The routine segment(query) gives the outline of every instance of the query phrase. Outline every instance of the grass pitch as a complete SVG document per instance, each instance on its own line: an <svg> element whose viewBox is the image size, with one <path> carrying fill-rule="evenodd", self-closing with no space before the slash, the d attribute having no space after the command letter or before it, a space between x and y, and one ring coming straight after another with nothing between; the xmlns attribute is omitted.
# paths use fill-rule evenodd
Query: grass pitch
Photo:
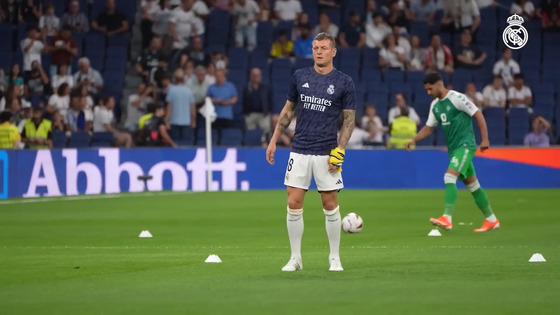
<svg viewBox="0 0 560 315"><path fill-rule="evenodd" d="M129 194L105 196L99 199L74 200L70 198L50 199L45 202L9 201L0 203L0 314L352 314L474 314L559 314L560 308L560 190L489 190L488 195L502 226L500 230L479 234L471 232L482 223L482 216L468 193L460 190L454 221L454 231L444 232L442 237L427 237L432 227L428 222L428 217L441 215L443 191L424 190L376 191L345 191L340 194L341 213L356 212L364 218L364 231L357 235L342 234L341 257L345 272L328 273L328 247L319 195L309 191L304 208L305 230L303 241L304 271L284 274L280 270L290 256L285 225L285 191L257 191L249 192ZM547 263L527 263L530 256L538 251L545 256ZM204 264L208 254L218 254L223 264ZM151 239L138 239L138 233L147 229L155 236Z"/></svg>

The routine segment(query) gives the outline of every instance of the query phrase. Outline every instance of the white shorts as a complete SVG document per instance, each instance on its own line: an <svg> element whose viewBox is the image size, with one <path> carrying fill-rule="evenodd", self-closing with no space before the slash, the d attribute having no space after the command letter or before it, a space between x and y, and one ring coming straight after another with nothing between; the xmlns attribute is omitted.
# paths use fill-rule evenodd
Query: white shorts
<svg viewBox="0 0 560 315"><path fill-rule="evenodd" d="M342 179L341 172L328 173L328 165L329 155L307 155L291 152L287 166L284 184L288 186L308 190L312 177L314 178L318 191L328 191L339 190L344 187Z"/></svg>

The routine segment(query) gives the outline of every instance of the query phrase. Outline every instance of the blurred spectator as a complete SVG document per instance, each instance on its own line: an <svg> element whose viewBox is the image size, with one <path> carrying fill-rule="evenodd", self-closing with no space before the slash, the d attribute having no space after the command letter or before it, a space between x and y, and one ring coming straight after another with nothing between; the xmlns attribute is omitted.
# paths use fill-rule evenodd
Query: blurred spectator
<svg viewBox="0 0 560 315"><path fill-rule="evenodd" d="M126 113L126 120L124 125L127 130L131 132L134 132L138 130L137 124L140 117L146 113L148 104L153 103L153 100L151 96L152 91L152 87L145 84L141 83L138 87L136 94L129 95L127 104Z"/></svg>
<svg viewBox="0 0 560 315"><path fill-rule="evenodd" d="M506 91L503 86L502 76L496 75L495 74L492 84L487 85L483 90L483 107L498 107L505 108L506 104L507 96Z"/></svg>
<svg viewBox="0 0 560 315"><path fill-rule="evenodd" d="M194 36L199 36L204 37L205 31L205 24L209 17L210 11L204 0L195 0L192 6L192 10L195 16L194 23L195 27ZM228 11L232 10L231 9L231 3L228 3Z"/></svg>
<svg viewBox="0 0 560 315"><path fill-rule="evenodd" d="M434 19L436 8L435 4L433 0L411 0L411 15L412 19L419 21L424 21L431 25Z"/></svg>
<svg viewBox="0 0 560 315"><path fill-rule="evenodd" d="M275 2L274 11L276 19L283 21L293 21L297 20L302 12L302 7L300 1L296 0L279 0Z"/></svg>
<svg viewBox="0 0 560 315"><path fill-rule="evenodd" d="M477 0L477 4L479 8L480 9L481 9L492 6L496 6L498 4L497 1L493 0Z"/></svg>
<svg viewBox="0 0 560 315"><path fill-rule="evenodd" d="M235 19L235 42L238 47L243 47L246 40L247 44L247 48L252 51L256 46L257 15L260 9L254 0L237 0L233 9L233 15Z"/></svg>
<svg viewBox="0 0 560 315"><path fill-rule="evenodd" d="M400 93L395 93L395 106L390 109L388 115L388 121L390 125L396 117L400 116L403 109L407 109L406 113L411 120L415 121L418 126L421 122L420 118L414 108L407 106L406 101L404 94Z"/></svg>
<svg viewBox="0 0 560 315"><path fill-rule="evenodd" d="M153 14L154 20L152 28L152 32L154 36L158 36L162 38L162 48L165 54L169 54L173 41L173 39L169 31L169 21L172 14L172 8L171 10L170 0L159 0L160 10Z"/></svg>
<svg viewBox="0 0 560 315"><path fill-rule="evenodd" d="M301 27L302 32L301 37L296 40L294 44L294 55L298 58L304 58L311 59L313 56L313 51L312 47L313 37L311 37L311 31L309 27L305 26Z"/></svg>
<svg viewBox="0 0 560 315"><path fill-rule="evenodd" d="M521 16L525 19L529 19L535 17L535 8L532 2L531 1L523 0L513 0L515 1L511 4L510 13L511 14L516 14Z"/></svg>
<svg viewBox="0 0 560 315"><path fill-rule="evenodd" d="M20 145L21 138L18 129L12 122L13 114L7 111L2 111L0 114L0 150L11 149L20 149L19 143Z"/></svg>
<svg viewBox="0 0 560 315"><path fill-rule="evenodd" d="M71 89L67 83L62 83L57 89L55 94L52 95L49 99L45 110L48 114L53 115L54 111L58 111L62 115L63 119L66 119L68 110L70 106L70 93ZM77 98L76 102L79 103L79 94L76 93L72 95Z"/></svg>
<svg viewBox="0 0 560 315"><path fill-rule="evenodd" d="M297 20L295 21L294 26L292 29L291 39L295 41L297 39L301 37L302 32L302 28L306 27L310 29L311 31L311 28L309 20L309 15L304 12L299 15L299 16Z"/></svg>
<svg viewBox="0 0 560 315"><path fill-rule="evenodd" d="M382 15L378 13L374 13L372 18L374 22L370 24L366 24L366 40L365 45L370 48L381 48L383 45L383 41L386 37L386 36L392 32L392 30L386 23Z"/></svg>
<svg viewBox="0 0 560 315"><path fill-rule="evenodd" d="M19 15L19 3L15 0L6 0L1 2L0 3L0 19L2 22L9 23L14 25L19 24L20 20Z"/></svg>
<svg viewBox="0 0 560 315"><path fill-rule="evenodd" d="M227 11L231 10L231 4L232 6L231 0L212 0L213 6L214 8Z"/></svg>
<svg viewBox="0 0 560 315"><path fill-rule="evenodd" d="M247 130L257 129L258 128L263 130L266 135L270 134L271 130L271 119L270 115L271 95L269 87L262 83L262 74L260 68L252 68L250 75L250 79L243 91L243 111L245 118L245 126Z"/></svg>
<svg viewBox="0 0 560 315"><path fill-rule="evenodd" d="M180 6L173 10L169 19L169 30L173 40L173 47L174 55L173 60L177 60L178 57L177 53L188 46L190 37L196 34L196 29L194 12L192 10L193 0L183 0Z"/></svg>
<svg viewBox="0 0 560 315"><path fill-rule="evenodd" d="M274 58L290 58L293 54L294 45L292 41L288 40L286 30L280 30L278 34L278 38L272 45L271 49L270 56Z"/></svg>
<svg viewBox="0 0 560 315"><path fill-rule="evenodd" d="M166 101L168 90L171 85L171 75L167 73L165 73L162 78L161 81L161 86L156 86L155 91L155 99L157 100L156 104L167 104L167 101Z"/></svg>
<svg viewBox="0 0 560 315"><path fill-rule="evenodd" d="M48 47L48 51L52 53L50 72L51 77L57 73L57 68L63 65L67 66L66 68L69 74L72 70L70 66L72 62L72 58L78 56L78 47L75 39L71 37L72 29L68 26L64 26L61 31L59 35L52 37L50 41L50 45Z"/></svg>
<svg viewBox="0 0 560 315"><path fill-rule="evenodd" d="M6 91L8 86L6 74L5 75L4 69L0 68L0 97L3 96Z"/></svg>
<svg viewBox="0 0 560 315"><path fill-rule="evenodd" d="M533 131L527 134L524 139L524 145L532 147L550 147L550 141L549 134L551 130L551 124L545 119L541 115L534 118L532 126Z"/></svg>
<svg viewBox="0 0 560 315"><path fill-rule="evenodd" d="M404 70L405 68L406 59L405 50L401 47L396 44L394 34L390 34L386 36L384 42L384 46L381 50L379 54L379 64L380 68L387 69L395 69Z"/></svg>
<svg viewBox="0 0 560 315"><path fill-rule="evenodd" d="M158 0L142 0L140 6L142 17L140 26L142 37L142 48L145 49L149 46L152 40L153 35L152 30L153 25L157 18L157 16L161 10L160 1Z"/></svg>
<svg viewBox="0 0 560 315"><path fill-rule="evenodd" d="M89 30L89 21L84 13L80 12L79 1L77 0L72 0L69 5L68 11L63 15L62 20L62 26L68 26L75 32L80 32L87 33Z"/></svg>
<svg viewBox="0 0 560 315"><path fill-rule="evenodd" d="M27 96L37 96L42 97L45 93L45 95L50 93L49 78L42 67L38 61L33 61L31 70L25 79L24 94Z"/></svg>
<svg viewBox="0 0 560 315"><path fill-rule="evenodd" d="M24 81L23 76L20 70L20 67L18 63L14 63L11 67L5 79L8 86L13 85L23 86L24 85Z"/></svg>
<svg viewBox="0 0 560 315"><path fill-rule="evenodd" d="M194 36L191 41L192 41L192 46L187 49L186 54L188 55L189 59L193 61L194 62L196 66L201 65L206 65L208 62L208 56L205 51L204 48L203 41L202 37L198 36Z"/></svg>
<svg viewBox="0 0 560 315"><path fill-rule="evenodd" d="M355 47L360 48L364 46L366 38L364 25L361 20L361 14L355 11L351 11L349 15L348 23L344 27L340 33L339 39L341 47Z"/></svg>
<svg viewBox="0 0 560 315"><path fill-rule="evenodd" d="M543 30L560 30L560 1L556 0L541 0L539 10L537 11L542 21L541 23Z"/></svg>
<svg viewBox="0 0 560 315"><path fill-rule="evenodd" d="M341 0L318 0L319 7L321 10L328 9L333 9L331 8L339 9L341 6Z"/></svg>
<svg viewBox="0 0 560 315"><path fill-rule="evenodd" d="M260 0L258 1L259 9L259 13L257 17L258 21L265 22L270 21L271 17L271 11L270 4L268 0Z"/></svg>
<svg viewBox="0 0 560 315"><path fill-rule="evenodd" d="M374 18L375 14L380 13L377 9L377 4L375 0L367 0L366 7L365 17L367 18L365 20L366 26L374 23Z"/></svg>
<svg viewBox="0 0 560 315"><path fill-rule="evenodd" d="M206 97L209 85L206 81L206 69L200 65L195 68L195 76L188 81L187 80L187 85L191 91L194 97L195 103L198 108L202 107L205 101L205 97Z"/></svg>
<svg viewBox="0 0 560 315"><path fill-rule="evenodd" d="M103 88L103 78L97 70L90 67L90 60L86 57L81 57L78 62L78 66L79 70L75 73L73 78L75 84L86 85L90 94L97 96L99 90Z"/></svg>
<svg viewBox="0 0 560 315"><path fill-rule="evenodd" d="M476 33L481 21L479 9L475 0L442 0L443 4L443 16L441 22L443 31L459 31L468 30L472 33Z"/></svg>
<svg viewBox="0 0 560 315"><path fill-rule="evenodd" d="M428 70L437 71L444 71L450 73L454 71L454 66L453 55L449 47L441 43L441 37L435 33L431 38L431 42L430 46L426 49L426 66Z"/></svg>
<svg viewBox="0 0 560 315"><path fill-rule="evenodd" d="M22 97L22 86L20 85L10 85L6 94L0 100L0 111L3 111L10 107L14 99L17 99L21 106L30 106L30 103Z"/></svg>
<svg viewBox="0 0 560 315"><path fill-rule="evenodd" d="M391 122L390 129L390 136L389 140L388 147L396 149L405 149L407 143L415 137L417 132L417 126L419 123L414 121L413 119L409 118L409 108L405 107L402 107L397 117Z"/></svg>
<svg viewBox="0 0 560 315"><path fill-rule="evenodd" d="M44 40L46 43L46 36L53 36L57 35L60 28L60 19L55 16L55 10L54 5L51 3L46 6L45 14L40 18L39 23L39 28L41 31Z"/></svg>
<svg viewBox="0 0 560 315"><path fill-rule="evenodd" d="M191 79L195 77L195 65L193 61L189 59L187 59L187 61L181 64L181 69L183 69L184 73L184 80L183 80L185 84Z"/></svg>
<svg viewBox="0 0 560 315"><path fill-rule="evenodd" d="M514 81L513 86L509 87L508 94L508 101L510 107L531 107L533 99L532 98L532 92L530 88L524 84L524 79L523 74L519 73L514 75Z"/></svg>
<svg viewBox="0 0 560 315"><path fill-rule="evenodd" d="M214 64L213 63L209 63L207 69L206 79L205 80L206 82L209 86L216 83L216 78L215 74L216 68Z"/></svg>
<svg viewBox="0 0 560 315"><path fill-rule="evenodd" d="M425 59L426 61L425 50L421 46L420 38L416 36L411 36L411 49L410 53L408 57L408 70L417 71L421 71L425 69Z"/></svg>
<svg viewBox="0 0 560 315"><path fill-rule="evenodd" d="M190 90L186 85L184 81L184 71L178 68L174 73L174 85L170 86L166 98L167 105L166 114L166 121L170 126L170 134L172 139L176 141L188 140L188 130L196 128L196 108L194 96Z"/></svg>
<svg viewBox="0 0 560 315"><path fill-rule="evenodd" d="M96 20L92 21L92 29L96 30L108 36L110 36L121 33L127 32L129 28L129 25L125 15L121 12L117 10L116 11L115 0L106 0L106 10L99 15Z"/></svg>
<svg viewBox="0 0 560 315"><path fill-rule="evenodd" d="M313 30L312 36L316 36L318 34L322 32L325 32L329 34L335 38L337 38L339 31L339 30L338 26L332 23L331 22L328 14L326 13L321 13L319 16L319 22L318 24Z"/></svg>
<svg viewBox="0 0 560 315"><path fill-rule="evenodd" d="M219 51L215 51L211 54L210 58L211 63L217 68L215 69L226 69L228 66L229 61L227 57Z"/></svg>
<svg viewBox="0 0 560 315"><path fill-rule="evenodd" d="M518 73L520 73L520 69L519 65L516 61L512 59L512 51L508 48L504 48L502 52L502 58L494 64L493 70L493 74L501 76L505 85L509 87L513 84L513 76Z"/></svg>
<svg viewBox="0 0 560 315"><path fill-rule="evenodd" d="M401 28L408 30L409 26L409 15L405 7L400 5L399 1L390 1L388 6L389 12L388 16L386 18L387 22L391 27L398 26Z"/></svg>
<svg viewBox="0 0 560 315"><path fill-rule="evenodd" d="M477 69L481 68L482 64L486 60L487 56L486 52L484 52L476 45L472 41L472 36L470 31L464 30L461 34L460 39L460 43L457 47L455 51L455 58L457 61L456 66L457 68L472 69Z"/></svg>
<svg viewBox="0 0 560 315"><path fill-rule="evenodd" d="M84 106L79 95L77 94L72 94L71 98L70 107L66 115L66 130L73 132L90 132L92 129L93 117L89 117L84 110Z"/></svg>
<svg viewBox="0 0 560 315"><path fill-rule="evenodd" d="M20 134L23 130L25 126L25 121L32 118L32 108L29 103L25 103L27 104L22 104L20 110L19 115L14 115L14 117L13 121L14 123L17 116L19 118L19 122L18 122L14 125L16 125Z"/></svg>
<svg viewBox="0 0 560 315"><path fill-rule="evenodd" d="M129 148L132 144L131 134L117 130L114 126L114 119L113 110L115 106L115 99L111 96L105 96L100 99L100 104L94 108L93 121L93 132L111 132L114 137L116 146Z"/></svg>
<svg viewBox="0 0 560 315"><path fill-rule="evenodd" d="M81 99L81 103L85 103L85 107L84 111L86 111L86 114L92 117L93 117L93 111L94 103L93 99L89 94L87 87L87 86L83 85L78 88L74 90L80 97Z"/></svg>
<svg viewBox="0 0 560 315"><path fill-rule="evenodd" d="M141 125L139 132L140 137L138 145L155 146L170 146L176 149L177 145L170 136L167 130L167 127L164 119L166 114L165 105L150 103L148 106L148 114L142 116L138 122L139 127Z"/></svg>
<svg viewBox="0 0 560 315"><path fill-rule="evenodd" d="M162 88L163 86L162 82L165 77L169 75L168 66L168 61L169 57L165 55L160 55L158 59L158 65L155 71L154 70L152 76L152 81L155 83L158 88Z"/></svg>
<svg viewBox="0 0 560 315"><path fill-rule="evenodd" d="M59 111L55 111L52 115L52 121L51 119L52 125L52 132L63 132L67 131L67 127L64 123L64 122L63 118ZM31 113L31 109L29 112ZM23 131L23 126L22 129Z"/></svg>
<svg viewBox="0 0 560 315"><path fill-rule="evenodd" d="M27 37L21 41L20 45L23 53L23 69L25 74L31 71L31 66L33 61L37 61L41 65L41 53L43 52L44 46L43 42L40 39L40 34L36 26L28 26L27 29Z"/></svg>
<svg viewBox="0 0 560 315"><path fill-rule="evenodd" d="M480 109L483 103L483 96L481 92L477 91L475 84L473 82L469 82L465 87L465 91L464 93L470 101L474 104Z"/></svg>
<svg viewBox="0 0 560 315"><path fill-rule="evenodd" d="M216 83L209 87L207 96L210 97L215 107L217 118L213 124L213 128L221 129L225 128L229 128L233 126L233 106L237 103L238 99L236 88L232 83L226 80L226 74L225 69L216 69L215 73Z"/></svg>
<svg viewBox="0 0 560 315"><path fill-rule="evenodd" d="M40 18L42 14L42 0L22 0L20 6L20 22L24 22L28 25L37 26Z"/></svg>
<svg viewBox="0 0 560 315"><path fill-rule="evenodd" d="M406 29L402 28L398 26L393 26L392 29L392 33L395 38L396 44L404 49L405 56L409 56L411 51L411 46L410 42L405 34L406 34Z"/></svg>
<svg viewBox="0 0 560 315"><path fill-rule="evenodd" d="M370 104L365 106L365 113L361 120L360 125L363 130L367 131L369 136L367 140L371 144L383 144L383 136L386 130L386 129L383 125L381 118L377 114L375 105Z"/></svg>
<svg viewBox="0 0 560 315"><path fill-rule="evenodd" d="M32 118L25 121L24 128L21 134L22 142L25 143L28 149L37 149L52 148L52 123L48 120L43 118L43 107L36 107L32 109Z"/></svg>
<svg viewBox="0 0 560 315"><path fill-rule="evenodd" d="M149 83L150 82L154 72L157 70L159 62L160 57L162 56L162 52L161 48L162 44L161 38L158 36L154 36L151 41L149 47L145 48L139 56L138 56L135 68L137 73L142 77L145 83Z"/></svg>

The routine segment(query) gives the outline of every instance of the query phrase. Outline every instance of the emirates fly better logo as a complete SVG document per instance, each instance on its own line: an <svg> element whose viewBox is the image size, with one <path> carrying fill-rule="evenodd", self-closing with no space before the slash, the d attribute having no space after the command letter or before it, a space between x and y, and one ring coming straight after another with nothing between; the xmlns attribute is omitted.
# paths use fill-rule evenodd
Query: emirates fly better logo
<svg viewBox="0 0 560 315"><path fill-rule="evenodd" d="M520 15L514 14L507 19L507 23L510 25L505 28L503 35L503 39L504 43L508 48L516 50L521 48L525 46L528 41L529 36L527 31L523 25L524 20Z"/></svg>

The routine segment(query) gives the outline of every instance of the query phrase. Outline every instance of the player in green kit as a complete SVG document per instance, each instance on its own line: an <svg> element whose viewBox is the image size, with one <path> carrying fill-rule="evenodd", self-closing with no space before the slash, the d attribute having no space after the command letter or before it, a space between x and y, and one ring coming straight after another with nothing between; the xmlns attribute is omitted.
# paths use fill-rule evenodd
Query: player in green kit
<svg viewBox="0 0 560 315"><path fill-rule="evenodd" d="M485 120L482 114L478 109L465 95L455 91L446 89L439 73L430 73L425 76L424 85L426 90L429 95L435 98L431 104L428 120L425 125L411 141L407 143L407 150L411 149L417 141L421 141L429 136L439 124L444 131L450 160L448 168L444 176L445 190L445 207L444 214L438 218L430 218L430 222L447 230L452 230L452 217L457 197L457 191L456 180L461 179L473 196L478 207L483 213L486 219L481 227L473 232L484 232L499 228L500 224L493 212L486 194L478 182L472 161L477 148L472 125L473 117L477 123L481 133L480 151L484 152L489 146L488 134Z"/></svg>

